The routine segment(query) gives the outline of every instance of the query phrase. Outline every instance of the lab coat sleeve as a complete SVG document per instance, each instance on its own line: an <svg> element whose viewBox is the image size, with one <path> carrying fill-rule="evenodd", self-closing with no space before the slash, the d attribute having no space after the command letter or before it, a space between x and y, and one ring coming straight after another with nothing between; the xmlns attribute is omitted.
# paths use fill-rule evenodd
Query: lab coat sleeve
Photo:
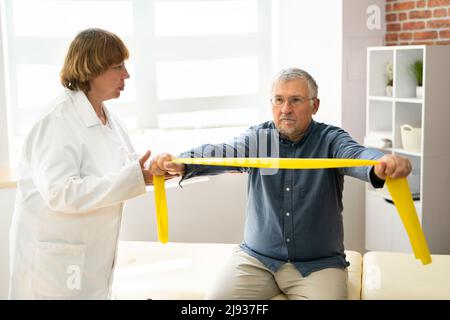
<svg viewBox="0 0 450 320"><path fill-rule="evenodd" d="M26 155L28 159L34 182L41 195L48 206L52 210L64 213L86 213L100 208L117 204L129 199L145 193L145 184L139 162L135 160L124 166L119 171L99 176L80 176L80 168L83 161L83 152L81 143L68 134L67 126L62 119L49 118L34 128L26 145Z"/></svg>

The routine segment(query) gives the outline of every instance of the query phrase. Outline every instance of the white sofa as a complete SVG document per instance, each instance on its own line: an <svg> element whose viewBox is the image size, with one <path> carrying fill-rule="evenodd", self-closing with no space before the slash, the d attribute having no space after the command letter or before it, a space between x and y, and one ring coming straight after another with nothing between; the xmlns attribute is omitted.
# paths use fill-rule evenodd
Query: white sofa
<svg viewBox="0 0 450 320"><path fill-rule="evenodd" d="M113 288L115 299L187 299L192 300L203 299L206 291L219 270L229 256L236 244L169 243L164 245L156 242L144 242L120 241ZM352 300L366 299L450 299L450 255L434 255L432 264L424 266L410 254L401 253L371 252L367 253L362 257L360 253L353 251L346 251L347 259L351 264L349 268L348 289L348 298ZM284 299L284 295L279 295L273 299Z"/></svg>

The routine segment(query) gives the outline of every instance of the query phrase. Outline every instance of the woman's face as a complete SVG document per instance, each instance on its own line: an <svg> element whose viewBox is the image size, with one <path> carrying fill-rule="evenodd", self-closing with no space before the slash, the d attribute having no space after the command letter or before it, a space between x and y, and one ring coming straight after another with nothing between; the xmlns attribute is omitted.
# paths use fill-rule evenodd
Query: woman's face
<svg viewBox="0 0 450 320"><path fill-rule="evenodd" d="M104 101L120 97L120 92L124 90L125 84L125 79L128 79L130 77L125 66L124 62L112 66L107 70L103 73L90 81L90 93L100 98L98 100Z"/></svg>

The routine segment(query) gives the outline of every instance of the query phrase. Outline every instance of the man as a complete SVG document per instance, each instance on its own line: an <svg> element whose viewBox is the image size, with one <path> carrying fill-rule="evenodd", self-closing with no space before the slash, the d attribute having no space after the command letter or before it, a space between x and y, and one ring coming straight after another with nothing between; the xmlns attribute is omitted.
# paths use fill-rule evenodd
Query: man
<svg viewBox="0 0 450 320"><path fill-rule="evenodd" d="M226 156L251 156L251 141L256 139L259 157L260 145L267 145L271 157L292 158L346 158L379 159L381 163L373 167L361 167L334 169L302 170L278 170L270 172L255 168L236 168L175 164L170 162L172 156L168 154L157 156L152 162L151 168L154 175L169 173L183 175L183 180L196 176L217 174L236 170L249 173L247 217L243 243L237 248L214 285L207 294L207 299L268 299L282 292L290 299L345 299L347 295L347 268L349 264L345 259L343 240L342 198L344 175L349 175L371 183L376 188L382 187L386 176L397 178L407 176L411 170L411 164L406 158L390 155L358 145L343 129L314 121L311 117L318 112L320 101L317 96L318 88L314 79L305 71L293 67L281 72L275 79L272 89L272 106L273 120L255 126L229 144L205 145L183 154L182 157L203 156L209 150L208 156L222 157L221 150L232 150ZM270 130L280 135L265 141L263 132Z"/></svg>

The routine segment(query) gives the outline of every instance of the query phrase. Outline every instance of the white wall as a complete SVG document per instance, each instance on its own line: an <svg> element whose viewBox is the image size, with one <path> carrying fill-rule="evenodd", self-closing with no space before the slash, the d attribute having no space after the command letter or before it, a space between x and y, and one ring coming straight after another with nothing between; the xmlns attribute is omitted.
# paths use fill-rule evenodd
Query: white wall
<svg viewBox="0 0 450 320"><path fill-rule="evenodd" d="M366 79L366 49L370 46L381 46L384 44L385 24L385 0L343 0L343 23L342 28L343 32L342 61L342 109L341 114L342 124L353 137L361 143L365 132ZM367 26L367 19L372 19L372 14L367 13L368 6L375 6L380 9L380 28L370 30Z"/></svg>
<svg viewBox="0 0 450 320"><path fill-rule="evenodd" d="M385 0L343 0L342 7L342 83L341 126L347 130L358 142L362 143L365 130L366 80L366 50L368 46L378 46L383 45L385 22ZM344 189L344 218L345 244L346 248L365 253L365 202L364 183L359 180L347 177ZM367 14L367 8L372 5L380 9L380 28L371 29L367 28L367 19L374 18L372 9ZM374 20L370 20L369 24L372 28Z"/></svg>
<svg viewBox="0 0 450 320"><path fill-rule="evenodd" d="M341 123L341 52L342 42L341 31L342 27L341 14L341 0L318 0L314 1L306 0L274 0L273 5L274 33L272 37L274 42L274 72L287 67L297 67L309 72L317 81L319 88L319 95L321 102L319 111L315 118L319 121L337 125Z"/></svg>
<svg viewBox="0 0 450 320"><path fill-rule="evenodd" d="M6 104L5 82L4 79L4 58L3 54L2 31L2 25L1 21L2 17L1 6L0 7L0 167L8 165L9 159L8 144L8 140Z"/></svg>
<svg viewBox="0 0 450 320"><path fill-rule="evenodd" d="M225 174L223 175L209 177L204 181L187 184L183 183L182 189L178 186L166 189L169 217L169 242L200 242L223 243L242 243L247 198L246 193L247 174ZM157 231L154 206L154 194L151 190L145 195L128 201L124 209L120 240L157 241Z"/></svg>
<svg viewBox="0 0 450 320"><path fill-rule="evenodd" d="M0 189L0 257L0 299L7 299L9 280L9 228L13 211L16 189Z"/></svg>

